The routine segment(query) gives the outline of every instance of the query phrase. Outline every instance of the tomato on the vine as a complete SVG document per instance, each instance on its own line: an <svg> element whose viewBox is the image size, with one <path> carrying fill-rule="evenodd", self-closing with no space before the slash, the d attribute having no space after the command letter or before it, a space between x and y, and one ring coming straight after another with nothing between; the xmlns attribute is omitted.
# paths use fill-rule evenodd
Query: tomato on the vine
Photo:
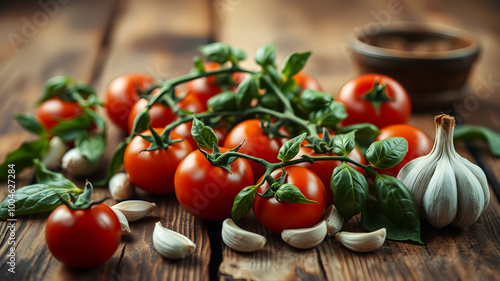
<svg viewBox="0 0 500 281"><path fill-rule="evenodd" d="M131 108L138 101L140 97L138 90L145 91L155 82L154 78L143 74L127 74L116 78L111 82L107 88L104 98L104 101L107 113L112 122L124 130L128 130L128 120Z"/></svg>
<svg viewBox="0 0 500 281"><path fill-rule="evenodd" d="M224 147L231 148L237 147L241 142L245 141L238 151L255 157L261 158L269 162L274 163L278 161L277 158L279 150L284 142L282 138L277 137L271 138L263 132L261 122L257 119L249 119L237 124L228 134L224 143ZM260 165L252 161L250 163L254 174L255 180L259 178L265 173L265 169Z"/></svg>
<svg viewBox="0 0 500 281"><path fill-rule="evenodd" d="M174 192L174 177L175 171L181 160L189 154L193 149L187 140L183 140L179 142L171 144L165 149L162 148L151 151L145 151L152 144L139 136L135 136L126 148L124 156L124 166L125 170L129 176L130 181L139 188L153 194L166 194ZM169 137L173 140L183 139L177 133L171 132ZM147 130L140 134L146 136L152 136L151 131ZM159 135L163 132L163 128L154 128Z"/></svg>
<svg viewBox="0 0 500 281"><path fill-rule="evenodd" d="M38 105L36 113L36 117L44 127L48 130L52 129L55 126L62 120L66 120L75 118L81 116L84 112L81 106L75 101L65 101L58 97L54 97L44 101Z"/></svg>
<svg viewBox="0 0 500 281"><path fill-rule="evenodd" d="M284 168L286 175L285 183L291 184L297 187L306 198L312 201L316 201L316 203L291 203L280 200L279 202L274 196L268 197L262 197L257 194L262 194L270 187L267 182L258 188L253 205L253 211L258 221L267 229L274 233L279 234L286 229L291 229L311 227L321 219L326 207L326 192L323 184L316 174L306 168L298 166L289 166ZM280 169L272 172L271 176L277 180L284 172Z"/></svg>
<svg viewBox="0 0 500 281"><path fill-rule="evenodd" d="M317 161L313 164L307 162L303 162L296 165L301 166L307 168L316 174L321 180L326 190L327 198L327 204L330 205L334 203L334 197L333 192L330 186L332 174L334 169L338 166L342 164L340 161ZM297 155L296 158L300 158L301 155L308 155L313 157L320 156L335 156L334 152L324 153L319 153L315 152L313 148L302 146L310 144L306 141L304 141L301 146ZM359 149L355 147L348 155L349 158L361 164L366 164L366 161ZM365 174L365 170L362 168L351 163L346 163L351 167L363 174ZM318 137L322 138L324 134L320 133ZM330 136L333 138L333 135Z"/></svg>
<svg viewBox="0 0 500 281"><path fill-rule="evenodd" d="M195 150L182 160L175 173L175 193L180 204L190 213L198 218L210 220L220 220L231 217L231 211L235 197L241 190L247 186L253 185L254 181L253 173L249 164L245 159L239 158L230 164L231 168L231 173L223 168L212 165L203 154L199 150ZM229 150L221 146L220 151L223 153ZM207 153L212 153L208 149Z"/></svg>
<svg viewBox="0 0 500 281"><path fill-rule="evenodd" d="M120 223L116 215L111 208L101 202L84 209L71 209L66 205L62 205L56 208L49 216L46 223L45 234L47 246L54 257L66 265L75 268L88 268L97 266L104 263L114 254L120 243L121 239L121 228Z"/></svg>
<svg viewBox="0 0 500 281"><path fill-rule="evenodd" d="M300 72L293 76L293 78L299 87L300 86L303 90L307 89L310 89L318 91L323 91L321 86L317 80L311 76L302 72Z"/></svg>
<svg viewBox="0 0 500 281"><path fill-rule="evenodd" d="M377 172L388 175L396 177L399 172L403 167L407 163L412 160L421 156L427 155L431 151L434 144L431 138L424 132L418 128L410 125L404 124L398 124L385 127L380 130L380 133L375 140L376 141L385 139L393 137L402 137L406 139L408 143L408 151L405 157L397 165L390 169L381 170L377 170Z"/></svg>
<svg viewBox="0 0 500 281"><path fill-rule="evenodd" d="M364 122L372 123L380 128L394 124L407 123L411 112L411 107L410 100L406 91L400 84L390 77L378 74L365 74L354 79L346 83L340 90L335 99L345 105L348 116L341 124L345 126Z"/></svg>

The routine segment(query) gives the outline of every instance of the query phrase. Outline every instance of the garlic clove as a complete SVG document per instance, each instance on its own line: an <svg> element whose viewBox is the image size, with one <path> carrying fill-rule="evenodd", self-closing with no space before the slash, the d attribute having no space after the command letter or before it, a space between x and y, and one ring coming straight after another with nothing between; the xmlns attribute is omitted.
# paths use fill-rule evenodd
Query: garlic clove
<svg viewBox="0 0 500 281"><path fill-rule="evenodd" d="M481 187L481 190L483 194L484 202L483 207L483 211L486 209L489 204L490 200L490 190L486 176L482 169L478 166L474 164L467 159L457 154L456 155L457 157L462 159L460 159L462 163L473 175L478 181Z"/></svg>
<svg viewBox="0 0 500 281"><path fill-rule="evenodd" d="M153 244L155 249L164 257L170 259L181 259L193 254L196 250L196 246L190 239L185 236L181 234L166 228L162 226L160 222L156 222L153 234Z"/></svg>
<svg viewBox="0 0 500 281"><path fill-rule="evenodd" d="M123 235L121 236L130 234L131 232L128 221L124 214L118 210L114 209L112 209L113 211L117 216L119 220L121 228L122 234Z"/></svg>
<svg viewBox="0 0 500 281"><path fill-rule="evenodd" d="M323 241L327 234L327 226L326 221L323 221L318 224L310 228L292 229L283 230L281 234L283 241L292 246L296 248L303 249L309 249L317 246Z"/></svg>
<svg viewBox="0 0 500 281"><path fill-rule="evenodd" d="M334 205L330 205L327 209L324 216L320 221L318 224L319 224L323 221L327 222L326 223L327 229L327 234L328 236L332 236L336 233L340 231L342 229L344 220Z"/></svg>
<svg viewBox="0 0 500 281"><path fill-rule="evenodd" d="M112 197L117 201L121 201L129 199L133 196L135 187L130 181L127 173L118 173L113 175L109 181L109 190Z"/></svg>
<svg viewBox="0 0 500 281"><path fill-rule="evenodd" d="M457 226L462 227L468 226L474 223L479 217L483 211L485 198L480 182L471 171L466 168L465 165L460 162L454 162L457 187L458 205L461 208L457 210L457 215L452 223Z"/></svg>
<svg viewBox="0 0 500 281"><path fill-rule="evenodd" d="M386 237L386 228L382 228L376 231L365 233L346 232L344 231L340 232L335 235L335 239L340 243L347 248L352 251L359 252L368 252L373 251L381 247L385 241Z"/></svg>
<svg viewBox="0 0 500 281"><path fill-rule="evenodd" d="M62 168L69 173L74 176L86 176L90 175L96 171L98 166L97 164L93 164L85 157L81 154L77 148L73 148L64 154L62 161Z"/></svg>
<svg viewBox="0 0 500 281"><path fill-rule="evenodd" d="M54 136L50 141L48 151L43 156L41 160L41 162L47 169L52 170L56 169L62 165L62 159L65 154L67 150L67 148L65 144L61 138L57 136Z"/></svg>
<svg viewBox="0 0 500 281"><path fill-rule="evenodd" d="M111 207L113 209L121 211L125 216L129 222L136 221L146 216L150 213L156 208L156 204L141 200L129 200L127 201L123 201Z"/></svg>
<svg viewBox="0 0 500 281"><path fill-rule="evenodd" d="M261 235L242 229L236 225L232 219L227 219L223 221L222 232L222 238L225 244L230 248L236 251L243 252L251 252L263 249L266 243L266 238Z"/></svg>

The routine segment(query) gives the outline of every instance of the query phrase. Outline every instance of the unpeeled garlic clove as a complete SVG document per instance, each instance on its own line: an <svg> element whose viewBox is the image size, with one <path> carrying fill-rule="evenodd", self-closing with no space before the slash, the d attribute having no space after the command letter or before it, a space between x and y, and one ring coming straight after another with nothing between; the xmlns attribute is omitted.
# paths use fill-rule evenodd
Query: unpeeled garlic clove
<svg viewBox="0 0 500 281"><path fill-rule="evenodd" d="M49 147L47 151L43 156L41 160L41 162L47 169L52 170L56 169L62 165L62 159L65 154L67 150L66 146L62 139L59 137L55 136L50 140L49 145Z"/></svg>
<svg viewBox="0 0 500 281"><path fill-rule="evenodd" d="M323 221L312 227L308 228L296 229L291 229L283 230L281 234L283 241L292 246L296 248L303 249L309 249L314 247L318 245L323 241L327 234L327 225L326 221Z"/></svg>
<svg viewBox="0 0 500 281"><path fill-rule="evenodd" d="M346 232L344 231L340 232L335 235L335 239L348 249L352 251L359 252L368 252L373 251L381 247L385 241L386 235L386 228L382 228L376 231L365 233Z"/></svg>
<svg viewBox="0 0 500 281"><path fill-rule="evenodd" d="M125 216L129 222L136 221L146 216L150 213L156 208L156 204L141 200L126 200L128 201L123 201L111 207L112 209L116 209L122 212Z"/></svg>
<svg viewBox="0 0 500 281"><path fill-rule="evenodd" d="M98 166L97 164L93 164L84 156L79 152L78 148L73 148L64 154L62 161L62 168L69 173L74 176L86 176L90 175L96 171Z"/></svg>
<svg viewBox="0 0 500 281"><path fill-rule="evenodd" d="M340 231L342 229L344 220L334 205L330 205L327 209L323 218L321 219L319 223L320 223L325 220L327 227L327 234L328 236L332 236L336 233Z"/></svg>
<svg viewBox="0 0 500 281"><path fill-rule="evenodd" d="M133 196L135 187L130 181L127 173L120 172L122 173L117 173L110 178L109 183L109 190L112 197L117 201L121 201L129 199Z"/></svg>
<svg viewBox="0 0 500 281"><path fill-rule="evenodd" d="M188 238L181 234L163 227L160 222L157 222L153 233L153 243L156 250L164 257L170 259L179 259L184 258L194 253L196 249L196 245Z"/></svg>
<svg viewBox="0 0 500 281"><path fill-rule="evenodd" d="M131 232L128 221L124 214L118 210L114 209L112 209L115 214L116 214L118 218L120 223L122 236L130 234Z"/></svg>
<svg viewBox="0 0 500 281"><path fill-rule="evenodd" d="M225 244L232 249L236 251L243 252L251 252L256 251L261 249L265 246L266 242L266 238L261 235L240 228L236 224L232 219L227 219L223 222L222 231L222 238Z"/></svg>

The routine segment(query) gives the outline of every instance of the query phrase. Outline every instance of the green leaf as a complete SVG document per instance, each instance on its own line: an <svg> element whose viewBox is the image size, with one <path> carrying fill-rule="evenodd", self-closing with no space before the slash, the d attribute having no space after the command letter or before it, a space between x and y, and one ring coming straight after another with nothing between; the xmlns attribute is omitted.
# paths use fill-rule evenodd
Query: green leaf
<svg viewBox="0 0 500 281"><path fill-rule="evenodd" d="M14 117L19 123L22 127L31 132L37 135L41 136L45 134L46 134L45 128L42 125L34 115L30 113L23 113L19 114L15 114Z"/></svg>
<svg viewBox="0 0 500 281"><path fill-rule="evenodd" d="M275 61L276 55L276 49L274 43L270 43L260 47L256 52L254 56L254 59L257 64L262 66L263 67L267 65L273 65Z"/></svg>
<svg viewBox="0 0 500 281"><path fill-rule="evenodd" d="M86 131L91 127L91 120L89 115L85 114L81 116L76 118L62 120L56 125L51 129L50 133L55 136L59 136L64 142L68 142L75 141L79 137Z"/></svg>
<svg viewBox="0 0 500 281"><path fill-rule="evenodd" d="M61 95L66 91L67 87L75 83L74 79L72 77L68 76L56 76L47 80L44 86L44 90L43 91L42 96L36 103L36 104L40 104L44 101L56 96L60 96Z"/></svg>
<svg viewBox="0 0 500 281"><path fill-rule="evenodd" d="M454 136L453 136L455 141L469 141L476 140L485 141L488 143L491 153L495 156L500 157L500 134L488 128L482 126L472 125L460 125L455 127Z"/></svg>
<svg viewBox="0 0 500 281"><path fill-rule="evenodd" d="M341 134L335 135L335 136L333 140L333 152L338 155L348 155L355 147L355 135L356 131L355 130L345 134Z"/></svg>
<svg viewBox="0 0 500 281"><path fill-rule="evenodd" d="M245 78L238 86L236 100L237 108L241 110L248 108L253 98L260 96L258 92L260 85L259 80L257 76L253 75L252 76Z"/></svg>
<svg viewBox="0 0 500 281"><path fill-rule="evenodd" d="M399 163L405 156L408 150L408 143L406 139L401 137L394 137L372 143L366 152L366 158L375 168L382 169L389 169L393 167Z"/></svg>
<svg viewBox="0 0 500 281"><path fill-rule="evenodd" d="M235 48L231 48L231 56L230 60L234 63L236 63L238 62L246 59L246 54L244 50Z"/></svg>
<svg viewBox="0 0 500 281"><path fill-rule="evenodd" d="M387 230L387 235L389 239L404 241L405 240L412 240L422 244L420 236L420 220L416 204L412 195L402 182L391 176L380 174L375 178L374 185L375 195L377 199L376 203L377 207L370 206L369 209L378 209L377 213L383 213L382 220L372 218L369 222L365 222L368 228L375 230L385 226ZM365 210L362 212L369 212L365 216L371 217L374 210ZM388 219L391 223L386 224Z"/></svg>
<svg viewBox="0 0 500 281"><path fill-rule="evenodd" d="M304 52L302 53L293 53L288 56L285 60L282 70L282 74L286 77L290 78L302 70L311 54L311 52Z"/></svg>
<svg viewBox="0 0 500 281"><path fill-rule="evenodd" d="M86 111L89 115L93 123L103 132L105 131L105 120L98 114L95 111L88 109Z"/></svg>
<svg viewBox="0 0 500 281"><path fill-rule="evenodd" d="M129 142L125 141L118 144L118 145L113 155L108 167L108 172L106 178L98 182L94 183L97 186L106 186L109 180L120 168L123 164L125 151L128 144L128 143Z"/></svg>
<svg viewBox="0 0 500 281"><path fill-rule="evenodd" d="M278 154L277 158L283 162L284 162L288 161L292 159L299 153L300 147L302 143L307 135L307 133L302 133L302 134L291 139L285 142L281 147Z"/></svg>
<svg viewBox="0 0 500 281"><path fill-rule="evenodd" d="M150 118L149 111L145 108L137 114L135 118L133 123L132 134L138 133L139 134L147 129L150 122Z"/></svg>
<svg viewBox="0 0 500 281"><path fill-rule="evenodd" d="M332 175L331 186L335 200L335 206L343 217L345 222L349 221L354 216L358 214L362 209L367 199L368 193L368 184L364 176L353 168L344 163L343 164L335 168Z"/></svg>
<svg viewBox="0 0 500 281"><path fill-rule="evenodd" d="M40 139L30 142L25 142L17 149L9 153L6 157L3 163L0 164L0 180L5 180L8 176L7 172L9 169L8 165L14 164L16 169L16 173L19 173L26 168L33 166L33 159L37 158L41 158L45 153L49 147L49 141L48 137L41 137Z"/></svg>
<svg viewBox="0 0 500 281"><path fill-rule="evenodd" d="M275 193L275 196L279 199L289 203L297 203L304 204L313 203L317 203L317 201L315 201L307 199L297 187L291 184L286 183L281 185Z"/></svg>
<svg viewBox="0 0 500 281"><path fill-rule="evenodd" d="M237 107L236 102L236 98L237 94L235 92L229 91L224 91L208 99L207 104L208 109L211 111L215 112L228 111L235 110Z"/></svg>
<svg viewBox="0 0 500 281"><path fill-rule="evenodd" d="M202 149L212 149L214 145L218 145L218 140L212 128L206 125L195 117L192 124L191 133L194 139Z"/></svg>
<svg viewBox="0 0 500 281"><path fill-rule="evenodd" d="M347 117L347 113L345 107L342 103L333 101L329 106L323 109L316 111L311 112L309 116L310 121L315 123L320 126L331 127L336 127L341 121Z"/></svg>
<svg viewBox="0 0 500 281"><path fill-rule="evenodd" d="M380 131L376 125L369 123L357 123L359 124L355 124L343 127L337 129L337 132L343 134L356 130L356 135L355 137L356 141L361 141L365 139L371 140L371 141L377 137L380 133Z"/></svg>
<svg viewBox="0 0 500 281"><path fill-rule="evenodd" d="M313 111L326 108L332 103L333 97L326 93L310 89L306 89L301 93L299 97L298 104L301 109L306 112Z"/></svg>
<svg viewBox="0 0 500 281"><path fill-rule="evenodd" d="M221 64L223 64L228 61L231 57L231 48L228 44L219 42L215 42L215 43L208 44L201 47L201 52L211 61Z"/></svg>
<svg viewBox="0 0 500 281"><path fill-rule="evenodd" d="M96 135L90 135L86 133L81 135L76 141L76 146L81 155L88 159L90 163L94 165L98 162L104 152L106 145L106 141L104 135L100 134Z"/></svg>
<svg viewBox="0 0 500 281"><path fill-rule="evenodd" d="M255 191L257 188L257 186L247 186L240 191L236 196L234 200L233 205L231 212L231 215L234 221L237 222L243 217L251 210L255 196Z"/></svg>
<svg viewBox="0 0 500 281"><path fill-rule="evenodd" d="M68 188L78 188L75 184L66 178L63 174L55 172L48 170L37 158L32 162L34 162L35 171L35 175L37 183L41 184L45 184L53 187Z"/></svg>
<svg viewBox="0 0 500 281"><path fill-rule="evenodd" d="M206 72L205 71L205 69L203 61L200 57L197 56L193 59L194 63L194 70L200 73Z"/></svg>

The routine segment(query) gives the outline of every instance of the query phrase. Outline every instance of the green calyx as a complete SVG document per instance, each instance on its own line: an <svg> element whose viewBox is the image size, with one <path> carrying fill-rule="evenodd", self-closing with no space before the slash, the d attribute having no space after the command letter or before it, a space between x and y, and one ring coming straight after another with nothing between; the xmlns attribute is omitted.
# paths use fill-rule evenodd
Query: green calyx
<svg viewBox="0 0 500 281"><path fill-rule="evenodd" d="M377 114L379 113L379 109L381 105L385 102L391 101L392 99L387 95L386 86L388 85L383 84L379 84L378 78L374 83L373 87L367 92L363 95L363 99L370 102L374 108Z"/></svg>
<svg viewBox="0 0 500 281"><path fill-rule="evenodd" d="M85 186L85 188L82 194L77 198L75 198L69 191L68 193L70 197L71 201L68 201L62 198L63 197L59 194L56 195L58 196L60 201L70 209L73 210L82 210L87 209L94 205L100 204L109 198L105 198L99 201L91 201L91 196L93 191L93 187L91 183L87 180Z"/></svg>
<svg viewBox="0 0 500 281"><path fill-rule="evenodd" d="M147 136L139 134L137 135L140 137L149 142L150 142L150 146L146 149L141 151L151 151L159 149L167 149L170 145L181 142L185 139L178 139L172 140L170 137L171 130L165 130L160 134L150 125L152 124L148 124L148 127L151 132L152 136Z"/></svg>

